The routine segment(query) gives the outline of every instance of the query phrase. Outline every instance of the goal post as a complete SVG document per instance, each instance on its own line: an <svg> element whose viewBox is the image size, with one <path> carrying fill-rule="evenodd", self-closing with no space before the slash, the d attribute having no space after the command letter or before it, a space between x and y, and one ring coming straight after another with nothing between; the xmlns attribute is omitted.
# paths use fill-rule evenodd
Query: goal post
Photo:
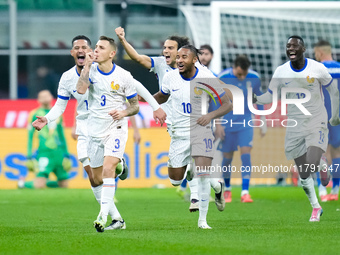
<svg viewBox="0 0 340 255"><path fill-rule="evenodd" d="M203 44L207 43L211 45L215 53L210 67L213 71L218 72L232 65L233 59L240 54L247 54L252 63L252 69L255 69L261 76L264 81L268 81L276 67L286 61L284 49L284 46L288 37L294 34L300 35L305 41L307 49L306 54L307 57L313 57L313 44L320 39L328 39L333 46L335 55L340 53L340 21L339 17L340 9L340 2L324 1L316 2L294 1L285 2L233 1L212 1L210 6L198 6L182 5L181 9L185 16L190 27L195 45L198 47Z"/></svg>
<svg viewBox="0 0 340 255"><path fill-rule="evenodd" d="M217 74L224 69L232 67L234 59L241 54L246 54L252 63L250 68L258 72L261 78L263 87L267 87L275 69L288 60L286 56L285 47L288 37L292 35L298 35L303 38L306 46L305 57L314 58L313 51L313 45L320 39L328 40L332 45L333 59L340 61L340 2L322 1L318 2L304 1L275 2L243 1L214 1L208 6L198 6L182 5L181 9L185 16L190 27L195 46L199 47L204 44L210 44L214 51L214 57L209 68ZM271 166L289 166L290 170L295 162L286 160L284 149L285 128L281 126L269 128L265 137L261 138L258 130L254 130L254 149L252 153L252 166L259 166L271 164ZM274 180L254 174L251 180L251 184L273 184ZM240 154L236 152L233 158L233 164L241 167ZM279 119L282 115L277 112L273 119ZM219 164L223 160L219 158Z"/></svg>

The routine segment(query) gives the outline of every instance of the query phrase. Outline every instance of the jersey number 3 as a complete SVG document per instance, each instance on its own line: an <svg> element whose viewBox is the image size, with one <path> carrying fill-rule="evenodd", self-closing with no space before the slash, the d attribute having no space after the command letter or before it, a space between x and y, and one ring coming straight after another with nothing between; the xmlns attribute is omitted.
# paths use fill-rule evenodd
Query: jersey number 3
<svg viewBox="0 0 340 255"><path fill-rule="evenodd" d="M101 98L102 99L101 106L105 106L106 104L106 96L104 95L102 95Z"/></svg>

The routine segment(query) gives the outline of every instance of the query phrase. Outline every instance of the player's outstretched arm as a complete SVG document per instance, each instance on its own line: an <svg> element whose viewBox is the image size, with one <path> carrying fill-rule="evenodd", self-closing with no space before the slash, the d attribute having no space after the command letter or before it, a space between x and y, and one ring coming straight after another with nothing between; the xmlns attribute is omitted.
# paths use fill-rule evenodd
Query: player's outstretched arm
<svg viewBox="0 0 340 255"><path fill-rule="evenodd" d="M46 125L47 125L48 122L46 117L42 116L36 116L37 119L32 123L32 125L35 129L39 131Z"/></svg>
<svg viewBox="0 0 340 255"><path fill-rule="evenodd" d="M66 108L68 101L60 98L58 98L55 104L48 113L44 116L36 116L37 119L32 123L32 125L36 130L40 131L44 126L60 117L64 112Z"/></svg>
<svg viewBox="0 0 340 255"><path fill-rule="evenodd" d="M332 116L329 122L332 126L335 126L340 124L339 111L339 91L336 82L335 83L333 79L333 82L328 86L326 88L329 93L331 101L331 108Z"/></svg>
<svg viewBox="0 0 340 255"><path fill-rule="evenodd" d="M132 46L132 45L127 42L125 38L125 33L124 28L120 27L117 27L115 30L116 34L118 37L125 50L131 59L137 62L143 66L148 69L151 69L151 58L145 55L140 55Z"/></svg>
<svg viewBox="0 0 340 255"><path fill-rule="evenodd" d="M139 105L137 95L133 97L129 99L128 98L129 105L126 109L121 111L117 110L113 110L109 112L109 115L115 120L119 120L123 118L128 116L132 116L138 113L139 111Z"/></svg>
<svg viewBox="0 0 340 255"><path fill-rule="evenodd" d="M139 82L135 80L135 87L138 94L140 96L151 106L154 112L153 113L153 117L155 120L158 125L158 120L162 126L163 125L165 121L166 117L166 114L155 99L145 87Z"/></svg>
<svg viewBox="0 0 340 255"><path fill-rule="evenodd" d="M93 62L94 58L93 52L90 52L86 54L84 69L83 67L79 80L78 78L78 81L76 86L78 94L85 94L90 84L89 79L89 74L91 66Z"/></svg>

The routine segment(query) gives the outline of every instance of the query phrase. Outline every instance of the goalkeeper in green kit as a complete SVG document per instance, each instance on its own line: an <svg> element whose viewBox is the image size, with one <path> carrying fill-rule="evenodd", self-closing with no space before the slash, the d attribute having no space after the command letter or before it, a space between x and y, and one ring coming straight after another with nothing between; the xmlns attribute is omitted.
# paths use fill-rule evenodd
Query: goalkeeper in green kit
<svg viewBox="0 0 340 255"><path fill-rule="evenodd" d="M36 172L36 178L32 181L25 182L21 179L17 185L22 188L36 188L55 187L59 187L66 188L68 185L68 179L69 177L68 172L71 168L71 163L68 152L61 117L55 121L50 123L39 131L38 133L33 127L31 123L36 119L36 116L44 116L51 108L53 97L48 90L39 91L38 100L41 106L37 109L33 110L30 114L28 121L28 129L27 166L28 170ZM35 133L37 134L39 140L39 144L35 160L32 156L33 138ZM57 181L53 181L49 180L49 175L53 172L57 178Z"/></svg>

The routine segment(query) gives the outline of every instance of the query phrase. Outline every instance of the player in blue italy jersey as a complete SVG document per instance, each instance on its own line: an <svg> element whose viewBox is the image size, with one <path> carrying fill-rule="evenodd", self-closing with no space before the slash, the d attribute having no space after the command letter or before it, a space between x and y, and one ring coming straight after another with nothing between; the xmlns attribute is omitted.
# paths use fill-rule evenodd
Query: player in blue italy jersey
<svg viewBox="0 0 340 255"><path fill-rule="evenodd" d="M230 170L234 152L240 147L242 166L242 183L241 202L249 203L253 201L249 194L250 169L251 167L251 158L250 154L253 141L253 127L248 125L248 121L252 119L252 114L248 108L247 101L248 87L252 87L254 93L258 95L262 94L260 89L261 83L259 76L255 71L249 69L251 63L246 55L239 55L234 61L233 67L225 70L220 73L218 77L227 84L231 84L236 86L243 91L244 96L245 110L244 115L233 115L233 111L222 117L229 122L224 125L216 125L216 137L222 139L217 149L223 152L222 168ZM224 196L227 203L232 201L230 181L231 172L229 171L224 172L225 189ZM266 123L263 115L262 117L264 125L261 128L261 136L264 136L266 132ZM258 109L263 111L263 106L259 104Z"/></svg>
<svg viewBox="0 0 340 255"><path fill-rule="evenodd" d="M320 178L317 178L319 190L319 194L321 201L325 202L332 200L338 200L339 186L340 179L339 178L340 169L338 169L340 165L340 126L332 126L328 123L329 134L329 138L327 150L326 154L328 161L331 165L330 169L333 175L333 185L331 193L327 195L327 191L325 187L321 185ZM314 45L315 60L322 62L326 66L334 81L337 82L338 90L340 85L340 63L333 60L332 56L331 45L328 41L321 40ZM328 116L328 121L331 117L331 103L329 93L323 86L324 101Z"/></svg>

